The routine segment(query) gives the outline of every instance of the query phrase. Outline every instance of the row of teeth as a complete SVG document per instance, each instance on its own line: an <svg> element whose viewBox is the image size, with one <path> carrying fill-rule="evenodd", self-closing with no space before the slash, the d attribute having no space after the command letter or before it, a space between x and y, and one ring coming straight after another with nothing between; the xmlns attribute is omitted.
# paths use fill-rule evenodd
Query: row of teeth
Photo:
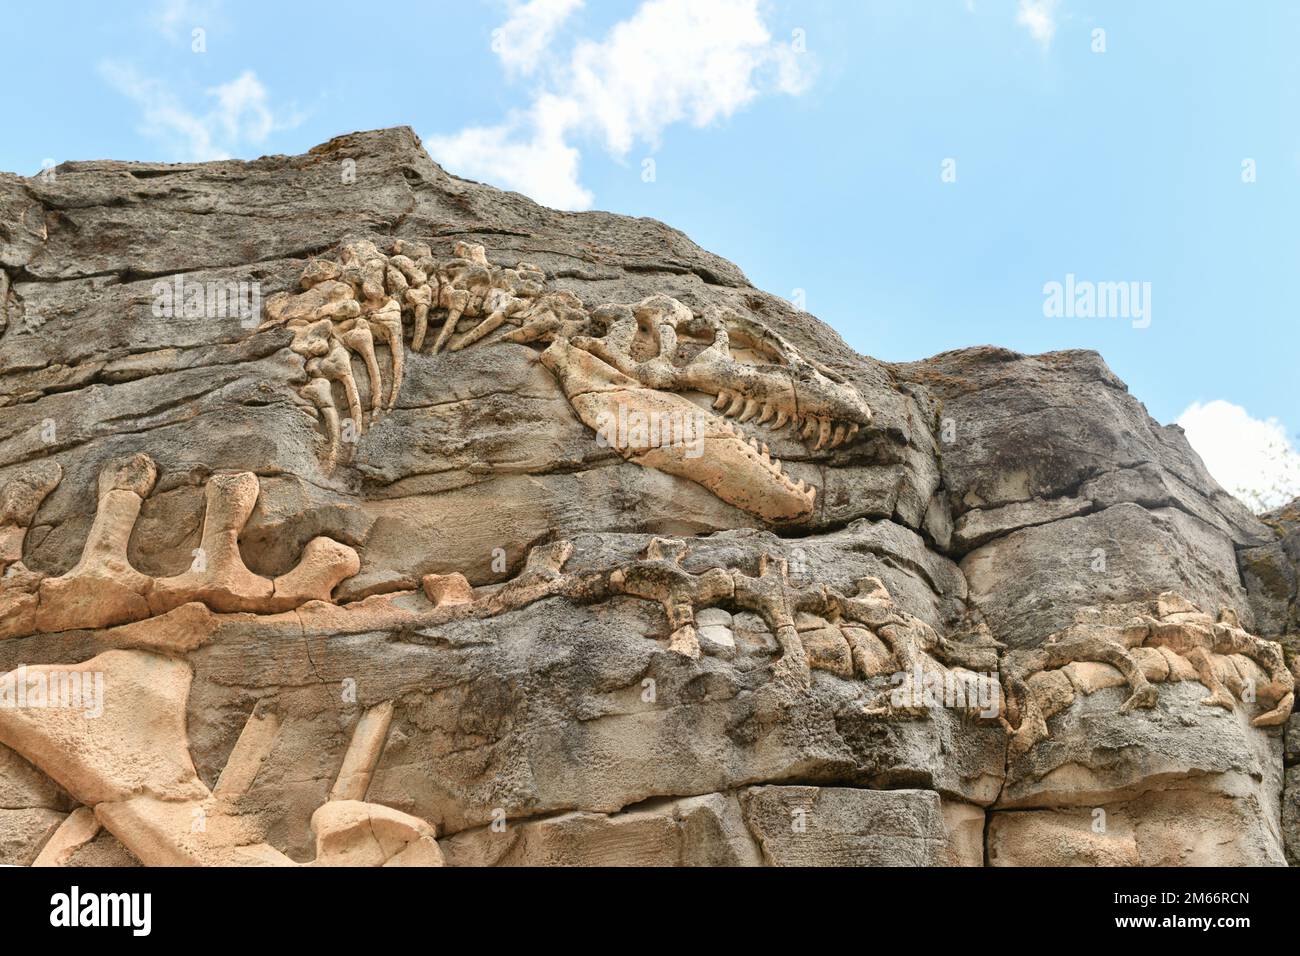
<svg viewBox="0 0 1300 956"><path fill-rule="evenodd" d="M779 431L792 423L800 438L806 442L815 435L817 440L813 450L819 450L825 447L835 448L853 439L860 427L857 423L835 421L829 418L809 415L802 418L772 403L762 404L739 393L723 389L717 396L713 408L726 417L733 417L743 423L754 419L758 425L773 422L770 426L773 431Z"/></svg>
<svg viewBox="0 0 1300 956"><path fill-rule="evenodd" d="M780 460L772 457L768 446L755 438L746 435L744 431L731 421L721 421L721 427L751 448L761 464L776 477L781 479L788 488L811 501L816 493L816 487L807 484L802 478L793 482L783 473Z"/></svg>

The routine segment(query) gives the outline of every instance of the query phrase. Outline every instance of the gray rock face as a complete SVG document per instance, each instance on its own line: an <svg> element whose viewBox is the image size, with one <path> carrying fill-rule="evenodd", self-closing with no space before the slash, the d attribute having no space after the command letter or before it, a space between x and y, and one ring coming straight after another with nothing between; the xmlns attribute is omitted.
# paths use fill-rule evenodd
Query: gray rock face
<svg viewBox="0 0 1300 956"><path fill-rule="evenodd" d="M756 787L747 791L741 801L747 818L757 835L766 861L777 866L934 866L949 863L945 828L938 795L930 791L902 790L884 792L837 788L789 787Z"/></svg>
<svg viewBox="0 0 1300 956"><path fill-rule="evenodd" d="M68 769L69 730L26 704L0 711L0 862L78 864L378 861L454 865L925 865L1282 863L1295 815L1283 779L1283 731L1256 721L1286 690L1259 635L1284 641L1297 630L1295 521L1258 521L1213 482L1177 428L1159 426L1092 352L1028 356L982 347L897 366L856 354L822 322L751 286L741 271L660 222L601 213L564 214L442 171L407 128L344 135L301 156L174 166L113 162L65 163L51 182L0 174L0 675L105 660L172 674L182 660L190 683L152 701L107 702L106 726L149 726L179 771L110 802L139 762L139 734L96 766ZM702 457L599 440L598 403L699 414L709 434ZM1213 620L1135 642L1116 609L1150 608L1174 591ZM1104 641L1100 655L1013 672L1007 654L1057 648L1051 638L1082 620ZM1125 711L1125 661L1137 661L1159 691ZM1044 734L1017 752L1008 738L1042 704ZM213 819L209 837L175 839L174 820ZM349 822L353 803L385 823L382 839ZM1217 673L1226 689L1213 707L1203 702ZM235 297L212 309L218 282Z"/></svg>
<svg viewBox="0 0 1300 956"><path fill-rule="evenodd" d="M995 633L1008 644L1019 647L1041 643L1048 635L1070 624L1079 608L1106 602L1120 603L1146 598L1153 591L1177 590L1202 607L1216 609L1225 606L1241 609L1244 618L1250 622L1250 607L1238 574L1233 542L1176 508L1149 509L1126 502L1101 511L1027 527L997 539L966 555L961 564L973 601L983 611Z"/></svg>
<svg viewBox="0 0 1300 956"><path fill-rule="evenodd" d="M1295 652L1295 643L1286 640L1300 634L1300 595L1298 584L1300 577L1300 499L1263 517L1277 537L1267 543L1242 550L1239 555L1240 568L1261 634L1283 638L1290 652Z"/></svg>

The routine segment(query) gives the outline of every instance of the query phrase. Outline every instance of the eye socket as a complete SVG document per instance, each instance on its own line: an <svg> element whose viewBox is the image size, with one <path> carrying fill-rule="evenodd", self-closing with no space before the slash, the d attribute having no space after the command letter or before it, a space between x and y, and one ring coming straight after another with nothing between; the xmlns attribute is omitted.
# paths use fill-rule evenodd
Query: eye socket
<svg viewBox="0 0 1300 956"><path fill-rule="evenodd" d="M657 330L649 319L643 316L637 316L637 330L630 348L631 355L634 361L640 362L647 361L659 354L659 338Z"/></svg>

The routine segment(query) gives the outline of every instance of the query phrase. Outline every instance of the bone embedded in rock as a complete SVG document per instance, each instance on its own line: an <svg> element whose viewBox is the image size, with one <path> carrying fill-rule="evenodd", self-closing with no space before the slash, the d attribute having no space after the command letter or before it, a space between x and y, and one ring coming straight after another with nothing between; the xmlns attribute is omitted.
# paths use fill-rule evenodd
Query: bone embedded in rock
<svg viewBox="0 0 1300 956"><path fill-rule="evenodd" d="M434 290L427 285L406 291L405 298L407 304L411 306L414 312L414 322L412 343L411 347L414 352L420 352L427 332L429 312L434 303Z"/></svg>
<svg viewBox="0 0 1300 956"><path fill-rule="evenodd" d="M207 795L195 772L187 744L185 707L191 680L190 666L185 662L142 651L108 650L80 664L29 666L0 678L10 682L24 681L28 689L39 683L49 691L56 688L65 707L32 700L25 706L0 707L0 740L43 771L81 803L90 806L146 792L167 800L182 800Z"/></svg>
<svg viewBox="0 0 1300 956"><path fill-rule="evenodd" d="M101 471L99 482L100 495L94 519L78 564L64 575L41 581L36 625L40 630L56 631L79 627L108 627L148 616L147 593L152 585L152 579L133 568L127 555L128 545L144 498L152 489L158 473L153 461L144 455L136 455L124 462L110 463Z"/></svg>
<svg viewBox="0 0 1300 956"><path fill-rule="evenodd" d="M465 311L469 302L469 292L464 290L453 290L445 286L444 307L448 312L445 322L431 350L433 354L438 354L450 339L455 330L461 316Z"/></svg>
<svg viewBox="0 0 1300 956"><path fill-rule="evenodd" d="M360 568L360 557L354 549L331 538L322 536L309 541L298 564L287 573L276 578L274 582L274 597L269 606L270 610L288 610L312 601L331 602L334 589L343 581L357 574Z"/></svg>
<svg viewBox="0 0 1300 956"><path fill-rule="evenodd" d="M381 309L369 315L371 329L389 348L392 374L385 408L391 410L395 405L401 388L404 368L404 347L402 335L401 312L400 307L395 300L389 299Z"/></svg>
<svg viewBox="0 0 1300 956"><path fill-rule="evenodd" d="M55 461L42 461L22 470L0 488L0 577L8 567L22 561L23 548L28 529L43 502L62 480L62 469Z"/></svg>
<svg viewBox="0 0 1300 956"><path fill-rule="evenodd" d="M330 795L330 800L353 801L364 800L374 770L377 765L387 739L393 716L394 709L391 700L372 707L363 714L354 729L350 744Z"/></svg>
<svg viewBox="0 0 1300 956"><path fill-rule="evenodd" d="M358 239L342 246L336 266L309 264L302 283L307 291L289 300L275 295L267 308L269 318L299 326L321 319L325 325L297 332L293 349L308 359L306 372L341 384L358 435L364 430L355 382L335 349L338 341L364 359L370 378L371 428L379 408L374 338L388 346L393 374L382 408L394 408L403 378L402 314L413 319L412 349L422 350L433 309L447 311L431 352L460 351L484 340L508 324L517 326L495 340L521 343L566 341L622 374L647 393L639 413L675 403L675 392L703 391L717 396L718 417L707 428L711 462L688 462L675 445L656 445L652 450L615 446L631 461L697 481L727 502L776 523L807 521L813 513L817 488L785 476L766 444L726 424L725 418L780 430L795 421L795 434L816 453L844 447L871 418L871 411L853 386L801 356L795 348L762 323L712 306L699 315L669 295L652 295L634 305L608 304L589 310L571 292L547 290L543 271L524 261L511 268L492 265L483 246L461 240L452 245L453 259L438 262L427 244L406 240L392 241L386 257L373 242ZM584 421L610 412L568 395ZM738 360L731 349L733 340L760 358L758 365ZM371 332L371 342L345 319L359 310ZM713 336L703 350L678 354L684 343ZM325 466L335 468L342 455L332 439ZM650 355L633 355L644 330L649 336ZM469 331L456 335L461 317L479 320ZM603 322L606 335L597 338L584 334ZM677 414L690 414L678 400Z"/></svg>
<svg viewBox="0 0 1300 956"><path fill-rule="evenodd" d="M81 806L73 810L63 821L41 850L31 865L35 867L65 867L74 852L94 838L101 831L101 826L90 807Z"/></svg>
<svg viewBox="0 0 1300 956"><path fill-rule="evenodd" d="M427 574L422 579L422 587L425 594L436 607L462 605L472 603L474 599L472 586L461 573L443 574Z"/></svg>
<svg viewBox="0 0 1300 956"><path fill-rule="evenodd" d="M322 377L329 381L338 383L342 386L348 407L349 417L353 424L357 434L363 433L364 429L359 394L352 370L350 355L345 347L338 343L333 343L327 356L309 360L306 367L307 374L313 377Z"/></svg>
<svg viewBox="0 0 1300 956"><path fill-rule="evenodd" d="M227 612L256 610L266 605L274 590L273 582L250 571L243 562L238 539L251 514L259 495L259 481L253 473L212 476L205 488L205 511L200 547L189 570L177 576L157 580L149 597L151 609L158 614L198 599L216 611Z"/></svg>
<svg viewBox="0 0 1300 956"><path fill-rule="evenodd" d="M1280 645L1254 636L1237 627L1218 623L1181 595L1167 591L1152 602L1155 614L1141 614L1122 624L1083 621L1048 637L1041 646L1008 651L1000 667L1009 692L1006 723L1013 753L1025 753L1050 735L1048 719L1073 703L1074 691L1056 679L1058 670L1076 662L1095 662L1115 668L1130 688L1130 695L1119 708L1122 712L1155 707L1160 693L1152 679L1174 679L1174 662L1188 669L1187 678L1199 681L1210 691L1201 704L1234 712L1238 706L1231 689L1218 675L1226 655L1239 655L1258 668L1251 703L1261 711L1250 720L1254 726L1275 726L1286 721L1294 705L1294 678L1283 658ZM1156 649L1167 655L1170 666L1162 669L1145 666L1136 653L1140 649ZM1239 688L1245 688L1234 667L1222 669Z"/></svg>
<svg viewBox="0 0 1300 956"><path fill-rule="evenodd" d="M342 442L341 425L330 382L326 378L317 377L310 380L307 385L299 390L301 395L312 403L322 416L325 426L328 444L324 463L330 470L339 462Z"/></svg>
<svg viewBox="0 0 1300 956"><path fill-rule="evenodd" d="M280 716L273 710L256 706L249 716L213 789L214 796L225 799L234 799L244 794L252 787L257 775L270 753L281 726Z"/></svg>
<svg viewBox="0 0 1300 956"><path fill-rule="evenodd" d="M132 567L127 551L144 498L156 482L157 467L147 455L139 454L124 462L111 462L100 472L98 508L79 563L64 575L52 577L16 572L17 564L8 568L0 594L0 637L24 636L38 630L54 632L85 628L113 628L104 639L124 645L179 653L203 645L211 636L210 612L275 614L312 601L330 602L336 586L359 571L361 561L354 549L323 535L309 542L297 566L273 581L245 567L238 542L261 492L256 474L246 472L213 476L206 484L204 515L199 547L193 551L190 567L180 574L158 580ZM160 617L157 625L145 626L150 617ZM182 629L173 635L166 632L169 625ZM160 616L175 613L168 625Z"/></svg>
<svg viewBox="0 0 1300 956"><path fill-rule="evenodd" d="M340 338L349 351L362 357L368 376L368 393L372 418L379 413L382 407L382 381L374 348L373 334L368 326L359 325L341 333ZM359 430L363 423L358 421Z"/></svg>
<svg viewBox="0 0 1300 956"><path fill-rule="evenodd" d="M316 856L311 866L443 866L443 857L436 840L436 829L425 821L389 807L341 799L327 802L312 815L311 828L316 837Z"/></svg>

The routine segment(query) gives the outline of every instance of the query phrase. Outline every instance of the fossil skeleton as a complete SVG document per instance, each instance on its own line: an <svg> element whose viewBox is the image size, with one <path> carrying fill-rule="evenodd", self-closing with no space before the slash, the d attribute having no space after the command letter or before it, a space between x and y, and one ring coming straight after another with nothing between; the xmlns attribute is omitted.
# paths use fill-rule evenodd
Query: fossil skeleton
<svg viewBox="0 0 1300 956"><path fill-rule="evenodd" d="M189 570L167 577L146 576L131 565L127 548L142 506L158 480L154 460L141 454L107 463L99 475L96 513L78 563L53 577L30 570L23 561L25 536L42 504L64 477L52 460L27 466L0 488L0 638L82 629L99 630L109 650L75 666L46 665L42 672L104 671L125 690L129 713L98 724L53 710L0 709L0 739L58 781L80 804L42 849L41 860L58 865L105 826L144 863L293 864L269 842L243 801L282 726L274 710L254 710L214 787L199 781L186 744L186 701L192 674L182 655L215 638L225 615L258 615L266 632L296 639L314 627L332 635L430 627L460 619L494 617L552 597L587 605L622 597L658 603L665 613L668 651L690 660L735 638L726 623L733 612L756 614L774 638L776 682L799 693L819 668L846 679L998 671L1000 715L1013 753L1023 753L1049 735L1047 721L1074 701L1079 661L1111 666L1107 674L1132 689L1121 711L1155 707L1159 694L1152 681L1196 678L1210 691L1203 703L1233 711L1237 700L1261 702L1254 726L1278 726L1292 713L1295 686L1278 644L1249 635L1229 610L1214 619L1175 594L1161 595L1150 612L1117 624L1080 623L1033 648L1008 651L989 636L955 642L899 607L878 578L864 578L850 595L826 585L796 586L781 553L763 551L755 568L688 567L688 541L654 537L637 558L594 570L567 572L574 545L564 540L534 548L516 579L475 589L461 574L425 576L422 602L408 590L335 606L332 591L361 567L355 550L327 536L308 541L298 566L272 580L244 565L238 540L259 498L259 481L253 473L215 474L206 481L201 545ZM284 326L308 379L300 391L325 429L327 466L341 464L349 431L361 435L397 404L402 384L408 327L412 351L451 352L494 341L533 345L582 423L598 432L619 407L668 418L700 415L701 456L671 444L610 443L626 460L702 484L719 498L773 523L802 522L813 514L817 490L788 477L765 445L740 426L789 429L818 453L852 444L873 416L856 389L754 320L713 308L698 314L667 295L589 309L571 292L549 289L543 271L532 265L494 266L481 246L456 242L451 260L436 260L428 245L399 240L385 253L369 240L342 245L337 258L309 262L298 291L270 298L263 328ZM328 801L312 815L317 865L440 865L435 829L425 821L364 800L393 718L393 702L377 703L360 717ZM917 716L876 696L861 705L867 718ZM354 357L365 369L365 395L352 368Z"/></svg>
<svg viewBox="0 0 1300 956"><path fill-rule="evenodd" d="M634 305L608 304L590 310L571 292L548 289L543 271L524 261L509 269L491 264L482 246L456 242L451 260L436 260L427 244L397 240L386 255L370 240L344 244L336 260L313 259L302 273L300 294L281 293L267 300L264 328L282 325L294 333L290 348L303 359L308 382L299 392L314 409L327 434L326 466L332 468L344 458L344 449L396 404L404 372L405 327L409 321L411 350L423 351L432 320L442 322L429 352L457 351L479 342L512 342L545 345L542 357L584 423L595 430L621 407L651 418L697 421L704 452L691 455L672 442L641 443L624 437L611 443L625 459L703 484L721 499L775 523L805 520L814 512L816 488L788 478L766 444L740 427L766 425L774 434L788 429L815 452L847 445L873 420L871 410L853 386L807 359L771 329L735 313L710 309L698 315L676 300L659 294ZM365 366L368 381L365 404L350 361L354 354ZM386 388L375 345L387 346L390 359ZM689 393L712 398L711 412L690 401Z"/></svg>
<svg viewBox="0 0 1300 956"><path fill-rule="evenodd" d="M1294 708L1294 677L1284 661L1281 645L1246 633L1232 610L1224 608L1216 620L1176 593L1166 592L1155 601L1155 614L1141 613L1120 624L1081 622L1051 636L1039 647L1012 650L1002 657L1001 670L1008 697L1006 720L1013 752L1024 752L1050 735L1046 720L1070 705L1076 693L1070 680L1051 680L1045 676L1078 661L1111 665L1132 690L1120 711L1153 708L1160 695L1152 680L1178 680L1171 655L1190 664L1190 674L1211 692L1201 703L1234 711L1236 699L1258 700L1265 710L1250 721L1257 728L1284 724ZM1261 681L1234 663L1234 656L1254 663L1263 673Z"/></svg>

